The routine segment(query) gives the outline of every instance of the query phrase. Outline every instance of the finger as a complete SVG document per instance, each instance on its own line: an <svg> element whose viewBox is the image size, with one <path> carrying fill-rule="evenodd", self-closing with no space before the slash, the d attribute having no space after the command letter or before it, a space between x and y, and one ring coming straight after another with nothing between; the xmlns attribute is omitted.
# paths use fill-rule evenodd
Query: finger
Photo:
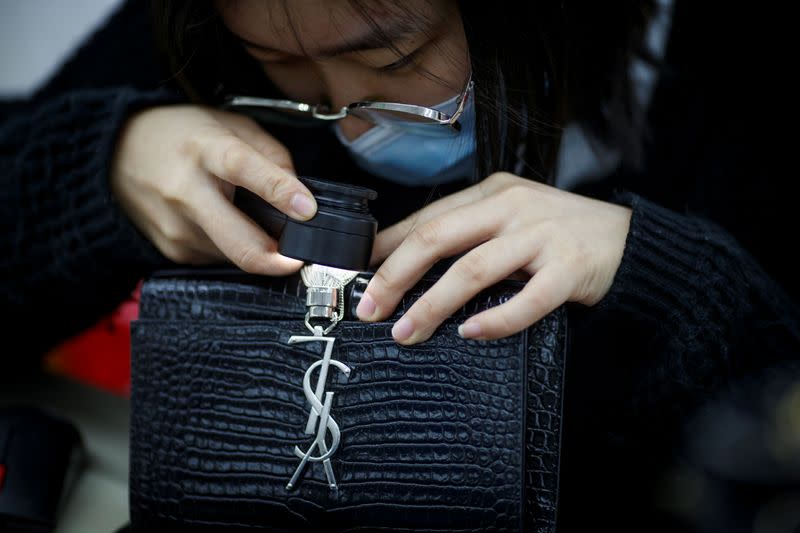
<svg viewBox="0 0 800 533"><path fill-rule="evenodd" d="M226 262L227 258L220 251L216 254L209 254L204 250L200 250L193 248L180 248L171 243L164 241L166 243L164 248L165 250L164 255L172 261L179 264L200 265L216 264Z"/></svg>
<svg viewBox="0 0 800 533"><path fill-rule="evenodd" d="M493 239L471 251L455 262L441 278L424 294L420 297L394 326L393 333L395 340L403 344L414 344L428 339L443 321L459 309L483 289L506 278L533 261L541 246L537 241L538 237L528 232L518 232Z"/></svg>
<svg viewBox="0 0 800 533"><path fill-rule="evenodd" d="M208 264L225 262L227 258L198 226L197 233L182 239L177 240L170 234L165 232L160 228L156 228L157 234L155 238L159 248L166 257L175 262L181 264Z"/></svg>
<svg viewBox="0 0 800 533"><path fill-rule="evenodd" d="M153 243L160 252L171 261L181 264L201 264L210 263L225 259L225 257L211 241L200 227L184 214L168 205L158 199L140 199L139 204L131 217L136 225Z"/></svg>
<svg viewBox="0 0 800 533"><path fill-rule="evenodd" d="M502 222L502 217L497 217L497 209L492 199L486 199L448 212L417 227L384 262L372 278L356 312L361 320L379 320L389 315L405 292L415 284L435 262L444 257L448 257L484 242L496 233Z"/></svg>
<svg viewBox="0 0 800 533"><path fill-rule="evenodd" d="M200 250L194 249L194 258L187 263L192 264L201 264L205 265L212 264L221 264L227 262L227 258L223 253L219 251L216 253L209 253L205 250Z"/></svg>
<svg viewBox="0 0 800 533"><path fill-rule="evenodd" d="M284 213L300 220L307 220L316 213L316 202L306 187L291 173L272 162L236 136L231 135L227 137L216 137L207 142L201 156L201 161L204 168L214 175L234 185L241 186L260 196L266 201Z"/></svg>
<svg viewBox="0 0 800 533"><path fill-rule="evenodd" d="M494 339L512 335L530 326L567 301L574 290L574 282L557 263L550 262L538 270L522 290L505 303L482 312L465 321L459 328L459 332L463 338L480 339Z"/></svg>
<svg viewBox="0 0 800 533"><path fill-rule="evenodd" d="M225 123L236 135L277 166L285 170L291 174L296 174L290 153L286 147L267 133L253 120L242 115L231 114L231 119Z"/></svg>
<svg viewBox="0 0 800 533"><path fill-rule="evenodd" d="M187 227L191 228L191 234L182 240L184 245L194 257L190 262L194 264L204 264L217 263L227 261L227 257L213 242L199 225L193 221L187 218L183 220Z"/></svg>
<svg viewBox="0 0 800 533"><path fill-rule="evenodd" d="M430 204L399 222L383 230L377 235L373 249L370 264L375 265L390 255L415 228L451 210L477 202L485 198L483 188L478 184L440 199Z"/></svg>
<svg viewBox="0 0 800 533"><path fill-rule="evenodd" d="M277 276L286 275L299 270L303 262L277 254L277 243L249 218L240 211L215 189L208 187L198 191L197 205L202 205L202 211L197 210L192 213L192 217L208 236L217 248L224 253L226 257L244 271L253 273Z"/></svg>

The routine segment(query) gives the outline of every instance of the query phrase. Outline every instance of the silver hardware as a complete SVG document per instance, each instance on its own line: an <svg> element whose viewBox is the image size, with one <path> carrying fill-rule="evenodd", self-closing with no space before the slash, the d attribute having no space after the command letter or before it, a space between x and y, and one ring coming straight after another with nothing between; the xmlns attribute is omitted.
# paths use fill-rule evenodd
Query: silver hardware
<svg viewBox="0 0 800 533"><path fill-rule="evenodd" d="M307 264L301 270L301 277L307 288L306 298L307 312L305 318L305 324L310 331L315 331L312 319L324 318L331 321L323 331L327 335L344 316L345 309L344 304L344 287L358 275L358 271L353 271L315 264Z"/></svg>
<svg viewBox="0 0 800 533"><path fill-rule="evenodd" d="M348 376L351 369L343 363L331 358L335 338L326 336L344 316L344 287L358 275L358 271L352 271L315 264L307 264L301 270L301 277L306 287L306 307L305 324L314 335L306 336L295 335L289 338L289 344L312 342L326 342L323 358L314 362L306 370L303 381L303 390L310 406L309 414L304 434L316 434L315 439L305 452L295 445L294 453L301 461L286 487L287 490L292 490L308 462L322 462L330 488L336 490L338 487L331 463L331 458L338 448L340 440L340 430L331 413L334 392L325 392L329 366L333 366ZM320 370L315 389L311 388L311 374L318 366ZM329 320L329 324L324 328L318 324L312 324L312 320ZM331 435L330 447L325 440L329 431ZM319 450L319 455L311 456L315 448Z"/></svg>
<svg viewBox="0 0 800 533"><path fill-rule="evenodd" d="M342 119L347 116L347 108L345 107L341 108L337 113L325 113L318 110L318 106L313 106L312 116L317 119L328 121L333 121Z"/></svg>
<svg viewBox="0 0 800 533"><path fill-rule="evenodd" d="M321 325L316 327L313 336L293 336L288 340L289 344L321 341L326 343L323 358L311 364L306 371L303 380L303 389L310 406L309 416L305 430L306 435L316 433L316 437L307 450L304 452L296 445L293 452L301 461L285 489L292 490L296 484L299 477L308 462L322 462L330 488L336 490L338 487L330 460L338 448L340 441L340 429L330 412L332 404L334 393L325 391L329 366L332 365L349 377L350 368L342 362L331 358L332 351L335 338L323 336ZM315 390L311 388L311 374L317 367L321 367ZM330 430L331 441L330 448L325 441L325 437ZM319 455L311 456L315 447L319 450ZM324 393L324 404L321 400Z"/></svg>
<svg viewBox="0 0 800 533"><path fill-rule="evenodd" d="M410 129L423 133L434 135L453 135L462 131L459 119L463 113L467 99L474 95L474 82L471 75L460 92L456 111L450 115L429 107L406 103L374 101L360 101L351 103L336 110L331 109L327 106L289 100L240 95L228 95L222 105L223 109L240 110L245 113L261 110L273 111L284 116L281 118L299 120L305 123L309 120L324 122L341 120L351 115L375 124L382 123L401 129Z"/></svg>
<svg viewBox="0 0 800 533"><path fill-rule="evenodd" d="M324 319L333 320L336 313L335 308L324 306L317 306L309 309L307 313L309 319L317 318Z"/></svg>
<svg viewBox="0 0 800 533"><path fill-rule="evenodd" d="M307 314L309 319L318 318L323 319L334 320L334 316L338 307L338 295L339 291L338 287L307 287L306 304L308 308Z"/></svg>
<svg viewBox="0 0 800 533"><path fill-rule="evenodd" d="M338 307L338 287L320 287L312 286L307 289L306 302L306 306L317 306Z"/></svg>

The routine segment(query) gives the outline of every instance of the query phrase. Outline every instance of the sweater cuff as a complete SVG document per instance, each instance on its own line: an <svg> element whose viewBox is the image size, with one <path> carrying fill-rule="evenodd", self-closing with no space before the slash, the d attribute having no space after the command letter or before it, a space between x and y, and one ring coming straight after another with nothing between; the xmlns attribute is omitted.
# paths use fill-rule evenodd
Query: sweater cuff
<svg viewBox="0 0 800 533"><path fill-rule="evenodd" d="M734 280L729 280L730 275L739 278L737 253L740 249L731 236L715 224L702 218L681 214L662 207L632 193L618 194L617 202L632 207L632 216L622 261L608 294L598 305L598 310L611 310L667 326L685 321L687 316L697 315L702 302L727 302L734 298L732 292L737 290Z"/></svg>

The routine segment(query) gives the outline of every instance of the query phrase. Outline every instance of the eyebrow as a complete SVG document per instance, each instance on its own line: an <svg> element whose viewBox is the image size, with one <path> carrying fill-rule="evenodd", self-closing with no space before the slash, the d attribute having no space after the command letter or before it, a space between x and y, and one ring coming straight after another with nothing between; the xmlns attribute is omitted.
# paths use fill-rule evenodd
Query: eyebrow
<svg viewBox="0 0 800 533"><path fill-rule="evenodd" d="M330 57L353 52L386 48L388 42L395 42L421 29L413 28L409 24L401 23L391 27L378 29L372 28L370 32L340 44L319 49L312 57ZM245 46L266 52L287 53L284 51L253 42L231 31L231 34Z"/></svg>

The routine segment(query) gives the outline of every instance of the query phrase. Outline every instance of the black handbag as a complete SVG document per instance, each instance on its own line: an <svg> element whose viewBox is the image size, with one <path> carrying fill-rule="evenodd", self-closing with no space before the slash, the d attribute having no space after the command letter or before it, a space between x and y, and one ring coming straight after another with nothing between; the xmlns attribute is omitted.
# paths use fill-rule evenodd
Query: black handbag
<svg viewBox="0 0 800 533"><path fill-rule="evenodd" d="M310 335L304 324L306 289L299 276L269 279L231 270L160 271L142 286L139 318L132 325L132 389L130 483L131 528L148 531L181 529L295 531L555 531L566 329L566 313L562 307L522 333L494 341L463 340L456 329L468 316L509 299L523 286L520 282L504 281L482 292L451 318L426 342L407 348L392 341L391 325L438 277L432 274L407 293L389 321L364 324L353 317L370 274L360 274L343 290L344 319L328 334L336 338L330 356L350 370L330 364L324 394L328 412L320 408L314 417L334 421L340 438L334 454L326 461L302 460L303 454L319 458L329 449L314 448L315 435L305 433L312 411L303 382L311 366L324 358L325 342L288 342L291 335ZM333 448L333 428L328 421L321 438Z"/></svg>

